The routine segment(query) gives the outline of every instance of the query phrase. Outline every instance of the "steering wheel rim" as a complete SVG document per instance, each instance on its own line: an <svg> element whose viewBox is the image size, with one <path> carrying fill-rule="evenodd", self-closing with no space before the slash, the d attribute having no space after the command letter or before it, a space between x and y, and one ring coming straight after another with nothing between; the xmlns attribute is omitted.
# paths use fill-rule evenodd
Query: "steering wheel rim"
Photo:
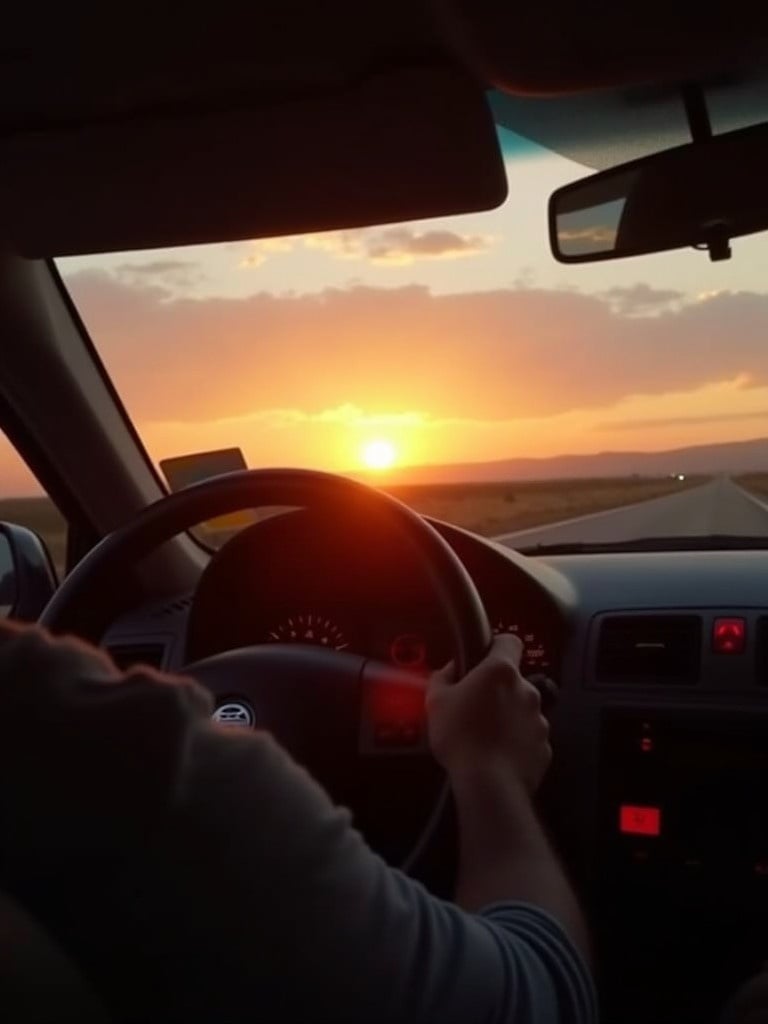
<svg viewBox="0 0 768 1024"><path fill-rule="evenodd" d="M261 506L320 507L332 514L334 507L368 516L396 531L418 559L449 625L457 679L461 677L483 657L491 643L491 628L479 594L466 568L444 538L414 511L395 498L348 478L311 470L260 469L240 471L215 477L164 497L144 509L127 524L104 537L70 573L43 612L39 623L55 633L72 632L96 644L119 610L113 581L165 542L205 520L243 509ZM436 825L446 801L445 787L406 864L406 869L414 863Z"/></svg>

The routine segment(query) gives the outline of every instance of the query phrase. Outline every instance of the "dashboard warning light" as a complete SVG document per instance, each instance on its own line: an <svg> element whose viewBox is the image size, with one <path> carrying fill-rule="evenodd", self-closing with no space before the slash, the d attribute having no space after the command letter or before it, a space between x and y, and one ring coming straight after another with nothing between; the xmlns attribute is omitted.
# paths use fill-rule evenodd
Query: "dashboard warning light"
<svg viewBox="0 0 768 1024"><path fill-rule="evenodd" d="M724 654L738 654L744 651L746 639L746 621L742 618L716 618L713 625L713 649L715 653Z"/></svg>
<svg viewBox="0 0 768 1024"><path fill-rule="evenodd" d="M648 836L659 836L661 832L661 812L659 807L628 805L621 805L619 816L619 831L624 834Z"/></svg>
<svg viewBox="0 0 768 1024"><path fill-rule="evenodd" d="M640 745L641 752L645 753L649 753L653 752L653 740L650 736L645 736L641 738Z"/></svg>

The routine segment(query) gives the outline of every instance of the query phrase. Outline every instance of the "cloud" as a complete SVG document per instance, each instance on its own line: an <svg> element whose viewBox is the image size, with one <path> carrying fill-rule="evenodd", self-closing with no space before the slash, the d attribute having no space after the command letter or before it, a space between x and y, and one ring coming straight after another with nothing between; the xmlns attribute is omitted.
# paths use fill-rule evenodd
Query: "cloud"
<svg viewBox="0 0 768 1024"><path fill-rule="evenodd" d="M461 235L455 232L446 230L430 230L419 233L407 228L393 228L382 232L369 241L366 252L372 263L403 265L411 263L418 259L451 259L483 253L491 247L493 240L487 236L475 235Z"/></svg>
<svg viewBox="0 0 768 1024"><path fill-rule="evenodd" d="M262 425L277 430L303 425L337 425L363 430L400 428L441 429L448 427L496 428L516 421L505 421L450 417L435 417L423 410L416 410L393 413L370 413L351 402L334 407L313 411L295 407L281 407L262 409L239 416L218 418L208 422L213 426L240 425L244 427ZM196 420L183 418L161 421L163 426L178 428L193 425Z"/></svg>
<svg viewBox="0 0 768 1024"><path fill-rule="evenodd" d="M625 315L603 296L530 287L445 295L421 286L393 288L349 287L293 296L259 292L244 298L191 298L102 271L79 271L66 280L131 412L141 422L186 419L202 422L272 409L334 410L352 405L372 416L415 411L437 419L507 422L558 416L571 410L601 409L600 421L660 416L663 410L648 408L653 396L698 390L718 381L738 381L715 412L739 411L768 381L768 294L722 292L703 301L669 305L653 316ZM629 396L644 396L642 408L612 412L612 407ZM683 408L677 403L664 415L701 415L709 407Z"/></svg>
<svg viewBox="0 0 768 1024"><path fill-rule="evenodd" d="M623 315L646 315L660 311L664 307L681 302L685 297L683 292L670 289L655 289L644 283L638 283L630 287L623 287L615 286L601 293L617 312Z"/></svg>
<svg viewBox="0 0 768 1024"><path fill-rule="evenodd" d="M240 260L238 266L243 269L252 269L261 265L265 262L267 257L260 251L254 251L254 252Z"/></svg>
<svg viewBox="0 0 768 1024"><path fill-rule="evenodd" d="M351 231L342 231L324 232L306 236L304 240L305 248L322 251L341 259L361 259L365 254L362 231L349 230Z"/></svg>
<svg viewBox="0 0 768 1024"><path fill-rule="evenodd" d="M385 229L344 231L324 233L306 237L304 243L307 248L320 250L341 259L366 259L373 264L399 266L408 265L418 260L452 259L475 255L485 252L493 245L494 239L489 236L475 234L463 235L454 231L436 229L419 231L406 227L393 227Z"/></svg>
<svg viewBox="0 0 768 1024"><path fill-rule="evenodd" d="M597 431L610 431L641 430L686 426L708 425L707 424L744 422L762 419L768 420L768 407L752 411L721 413L705 415L629 419L623 420L611 420L595 424L593 429Z"/></svg>
<svg viewBox="0 0 768 1024"><path fill-rule="evenodd" d="M287 236L289 237L277 237L258 240L252 243L265 252L274 253L287 253L292 251L297 241L295 237Z"/></svg>
<svg viewBox="0 0 768 1024"><path fill-rule="evenodd" d="M284 254L292 252L299 239L292 236L252 240L250 244L250 253L240 259L238 266L243 269L252 269L263 265L269 256L276 254Z"/></svg>
<svg viewBox="0 0 768 1024"><path fill-rule="evenodd" d="M570 229L558 227L557 234L558 242L564 254L573 256L598 251L606 251L615 248L617 236L617 228L606 225Z"/></svg>
<svg viewBox="0 0 768 1024"><path fill-rule="evenodd" d="M169 287L183 290L198 285L205 279L205 275L198 263L190 260L153 260L148 262L136 263L129 262L118 265L114 271L118 278L124 279L128 284L140 284L148 280L162 288Z"/></svg>
<svg viewBox="0 0 768 1024"><path fill-rule="evenodd" d="M158 260L145 263L126 263L116 266L116 273L131 276L147 276L151 277L180 271L187 272L196 266L195 262L183 260Z"/></svg>

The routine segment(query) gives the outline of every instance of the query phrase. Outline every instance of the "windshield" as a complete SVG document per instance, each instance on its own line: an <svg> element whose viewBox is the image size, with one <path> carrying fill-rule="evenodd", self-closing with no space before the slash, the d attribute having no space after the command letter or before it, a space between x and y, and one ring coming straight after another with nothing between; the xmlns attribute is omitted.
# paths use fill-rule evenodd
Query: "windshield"
<svg viewBox="0 0 768 1024"><path fill-rule="evenodd" d="M511 195L501 208L483 214L297 237L59 260L58 268L152 458L158 462L198 452L239 447L248 466L312 467L362 477L400 496L419 510L519 546L713 534L768 535L768 514L748 493L760 494L768 466L768 344L768 295L764 281L768 238L758 235L734 241L731 262L711 264L701 252L688 251L578 267L559 266L548 252L546 204L552 190L587 173L585 168L500 129Z"/></svg>

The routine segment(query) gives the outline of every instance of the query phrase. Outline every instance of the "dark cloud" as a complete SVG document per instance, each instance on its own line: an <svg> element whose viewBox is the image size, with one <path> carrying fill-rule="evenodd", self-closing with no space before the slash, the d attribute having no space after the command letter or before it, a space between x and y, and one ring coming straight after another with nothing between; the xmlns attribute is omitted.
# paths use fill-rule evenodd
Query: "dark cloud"
<svg viewBox="0 0 768 1024"><path fill-rule="evenodd" d="M743 378L744 386L768 383L768 294L725 293L645 317L622 315L605 297L536 288L438 295L421 286L383 289L361 286L293 296L258 293L242 299L195 299L133 284L104 272L88 271L69 276L68 283L89 327L131 409L140 418L163 419L199 418L245 415L261 409L297 405L312 412L353 402L369 411L425 410L434 416L505 420L607 405L627 396L690 390L715 382Z"/></svg>
<svg viewBox="0 0 768 1024"><path fill-rule="evenodd" d="M638 283L630 287L623 287L615 286L601 293L614 307L619 313L627 315L652 313L672 304L681 301L684 297L684 293L670 289L655 289L644 283Z"/></svg>
<svg viewBox="0 0 768 1024"><path fill-rule="evenodd" d="M116 266L116 273L132 276L154 276L181 271L187 272L197 266L193 261L181 260L158 260L144 263L126 263Z"/></svg>
<svg viewBox="0 0 768 1024"><path fill-rule="evenodd" d="M366 244L367 255L372 262L387 263L406 263L416 258L451 258L477 254L488 250L492 244L492 239L479 235L463 235L447 230L428 230L420 233L408 228L391 228L374 235Z"/></svg>
<svg viewBox="0 0 768 1024"><path fill-rule="evenodd" d="M306 237L305 244L310 248L318 249L342 259L366 259L375 264L406 265L418 260L450 259L480 254L490 249L494 241L491 237L477 234L465 235L449 230L436 230L417 231L408 227L393 227L385 229L366 229L325 233Z"/></svg>

